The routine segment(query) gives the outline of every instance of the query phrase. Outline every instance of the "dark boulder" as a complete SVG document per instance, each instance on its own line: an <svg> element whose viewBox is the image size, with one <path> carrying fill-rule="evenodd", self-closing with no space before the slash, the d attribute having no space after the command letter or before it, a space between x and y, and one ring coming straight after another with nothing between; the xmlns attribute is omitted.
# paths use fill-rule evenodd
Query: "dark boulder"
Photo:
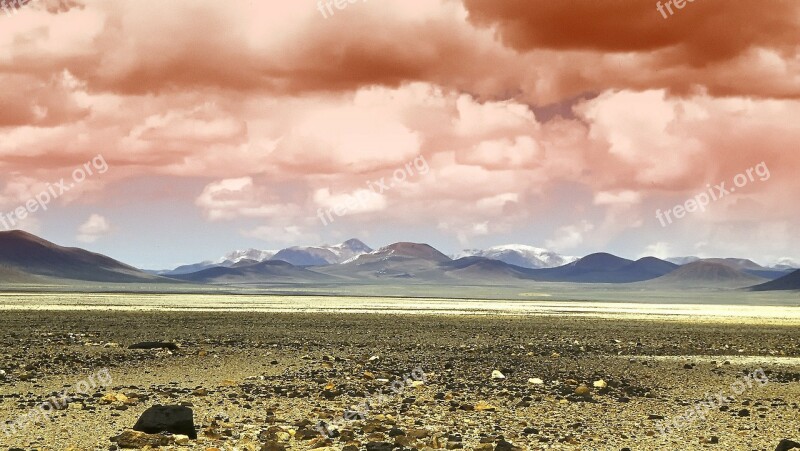
<svg viewBox="0 0 800 451"><path fill-rule="evenodd" d="M800 449L800 443L795 442L791 440L785 439L783 439L778 445L775 451L788 451L794 449Z"/></svg>
<svg viewBox="0 0 800 451"><path fill-rule="evenodd" d="M192 410L184 406L168 406L156 405L147 409L141 416L133 428L133 430L143 432L150 434L157 434L165 431L174 434L180 434L185 435L192 439L196 439L197 435L194 427Z"/></svg>

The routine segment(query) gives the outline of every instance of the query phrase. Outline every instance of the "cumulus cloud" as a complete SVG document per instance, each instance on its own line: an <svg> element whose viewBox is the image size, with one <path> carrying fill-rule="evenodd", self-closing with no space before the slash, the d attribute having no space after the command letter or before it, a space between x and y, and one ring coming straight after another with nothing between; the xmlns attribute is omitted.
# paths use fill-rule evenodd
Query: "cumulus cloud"
<svg viewBox="0 0 800 451"><path fill-rule="evenodd" d="M555 234L554 238L546 241L546 246L551 249L558 251L562 251L572 249L577 247L583 243L585 234L593 230L595 226L591 223L583 220L581 223L572 225L564 226L558 229Z"/></svg>
<svg viewBox="0 0 800 451"><path fill-rule="evenodd" d="M620 204L625 205L637 204L641 201L642 197L640 193L628 190L616 192L601 191L596 193L594 197L594 203L597 205L616 205Z"/></svg>
<svg viewBox="0 0 800 451"><path fill-rule="evenodd" d="M800 3L768 0L758 7L715 0L697 1L665 21L651 4L624 1L590 2L439 0L364 2L326 21L312 4L301 2L254 2L231 5L213 1L95 0L49 0L4 21L0 39L0 82L11 87L0 92L0 164L4 174L0 202L7 206L28 198L43 181L57 180L101 151L114 170L83 183L63 201L114 203L113 190L131 180L165 177L173 184L176 201L195 206L208 221L265 220L270 226L257 235L281 234L310 240L317 210L362 197L348 223L364 231L381 221L397 226L448 224L442 231L462 238L522 230L533 221L555 246L570 249L586 244L589 229L602 246L634 228L649 229L656 208L668 208L764 160L773 176L713 205L704 215L691 219L697 238L710 243L751 230L744 226L724 235L712 233L723 223L749 224L754 215L776 233L800 224L800 216L781 199L800 195L798 142L800 126L788 119L800 116L800 60L796 56ZM365 182L387 176L421 154L431 169L381 194L365 192ZM638 248L665 238L644 236Z"/></svg>
<svg viewBox="0 0 800 451"><path fill-rule="evenodd" d="M349 214L354 214L381 211L387 209L387 202L386 197L381 194L369 189L358 189L350 193L332 194L328 188L321 188L314 193L314 201L322 210L338 212L343 211Z"/></svg>
<svg viewBox="0 0 800 451"><path fill-rule="evenodd" d="M669 243L663 242L658 242L647 245L643 253L638 256L640 258L644 257L651 256L662 259L676 256L672 254L672 247Z"/></svg>
<svg viewBox="0 0 800 451"><path fill-rule="evenodd" d="M266 189L255 184L252 177L243 177L234 179L225 179L208 184L194 202L201 208L209 220L218 220L231 219L239 217L255 217L259 218L287 216L291 217L292 213L296 211L297 207L293 205L269 202L271 197Z"/></svg>
<svg viewBox="0 0 800 451"><path fill-rule="evenodd" d="M317 234L304 231L301 227L293 225L280 226L264 225L255 228L243 231L244 236L256 238L264 241L281 243L295 245L315 245L319 243L320 238Z"/></svg>
<svg viewBox="0 0 800 451"><path fill-rule="evenodd" d="M107 235L111 230L111 226L108 220L104 217L98 214L92 214L78 229L78 233L76 237L77 240L86 243L92 243L102 237Z"/></svg>

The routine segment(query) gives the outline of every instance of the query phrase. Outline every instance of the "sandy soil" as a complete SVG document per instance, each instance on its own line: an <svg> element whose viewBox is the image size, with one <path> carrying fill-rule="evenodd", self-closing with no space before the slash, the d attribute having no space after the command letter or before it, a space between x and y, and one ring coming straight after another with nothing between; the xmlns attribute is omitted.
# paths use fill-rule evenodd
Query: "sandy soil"
<svg viewBox="0 0 800 451"><path fill-rule="evenodd" d="M317 448L325 450L443 449L694 450L773 450L781 438L800 439L800 326L788 322L746 323L554 317L432 316L428 315L139 312L14 312L0 314L0 420L13 422L53 395L67 391L69 406L7 435L0 432L0 445L12 449L116 449L110 438L133 426L142 411L155 404L183 404L192 407L199 438L175 449L295 450ZM735 397L728 401L699 409L703 416L678 421L679 428L662 433L657 425L681 417L710 394ZM328 439L313 430L318 421L332 422L347 410L361 411L367 418L347 422ZM178 351L126 349L133 342L167 340L180 344ZM86 390L86 380L108 368L109 386L94 376L95 386Z"/></svg>

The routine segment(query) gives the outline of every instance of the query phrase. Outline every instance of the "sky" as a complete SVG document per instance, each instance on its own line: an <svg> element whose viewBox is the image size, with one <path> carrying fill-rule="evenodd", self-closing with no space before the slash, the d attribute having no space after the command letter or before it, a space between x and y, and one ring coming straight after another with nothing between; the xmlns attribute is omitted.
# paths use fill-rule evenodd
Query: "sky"
<svg viewBox="0 0 800 451"><path fill-rule="evenodd" d="M578 256L604 250L625 257L658 256L747 257L765 265L800 257L796 231L800 222L800 2L788 0L738 1L559 0L279 0L221 2L208 0L32 0L22 7L0 9L0 230L21 228L62 245L83 247L150 270L217 258L234 249L337 243L355 236L375 248L399 241L426 242L446 253L513 243L532 245Z"/></svg>

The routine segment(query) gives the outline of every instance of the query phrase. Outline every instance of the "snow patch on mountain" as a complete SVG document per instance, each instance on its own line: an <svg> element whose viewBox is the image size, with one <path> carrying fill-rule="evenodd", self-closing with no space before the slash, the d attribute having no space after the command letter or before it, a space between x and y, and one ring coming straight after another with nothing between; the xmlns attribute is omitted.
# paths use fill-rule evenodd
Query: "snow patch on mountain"
<svg viewBox="0 0 800 451"><path fill-rule="evenodd" d="M216 263L221 264L228 263L233 264L238 263L243 260L254 260L258 262L261 262L269 259L279 252L276 250L263 250L251 248L250 249L240 250L236 250L228 253L222 258L217 260Z"/></svg>
<svg viewBox="0 0 800 451"><path fill-rule="evenodd" d="M282 260L298 266L316 266L342 263L367 253L372 252L372 249L358 239L351 239L342 243L334 245L310 246L296 246L281 250L272 257L271 260Z"/></svg>
<svg viewBox="0 0 800 451"><path fill-rule="evenodd" d="M458 258L473 256L482 257L502 261L506 263L518 266L535 269L556 267L571 263L579 259L578 257L570 256L563 256L553 251L543 248L519 244L504 245L496 246L484 250L478 249L467 249L453 257Z"/></svg>

